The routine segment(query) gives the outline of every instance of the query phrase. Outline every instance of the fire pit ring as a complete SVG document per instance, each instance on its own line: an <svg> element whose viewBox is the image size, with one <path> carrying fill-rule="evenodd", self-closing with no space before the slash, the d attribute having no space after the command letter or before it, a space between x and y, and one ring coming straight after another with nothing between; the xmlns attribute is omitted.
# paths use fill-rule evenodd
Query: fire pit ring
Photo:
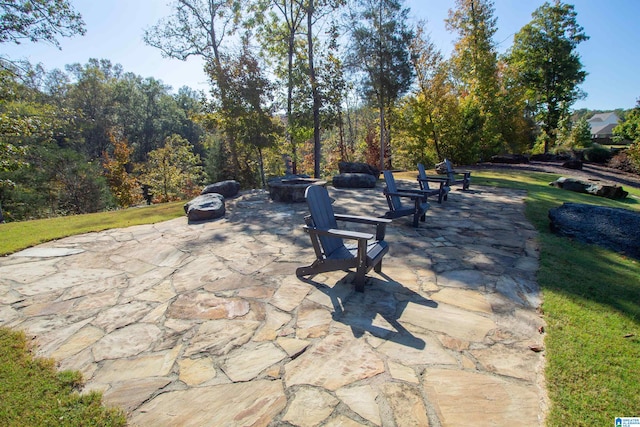
<svg viewBox="0 0 640 427"><path fill-rule="evenodd" d="M295 177L288 178L279 178L273 179L268 182L269 193L271 200L278 202L295 203L305 201L305 190L311 185L317 185L326 186L326 181L313 178Z"/></svg>

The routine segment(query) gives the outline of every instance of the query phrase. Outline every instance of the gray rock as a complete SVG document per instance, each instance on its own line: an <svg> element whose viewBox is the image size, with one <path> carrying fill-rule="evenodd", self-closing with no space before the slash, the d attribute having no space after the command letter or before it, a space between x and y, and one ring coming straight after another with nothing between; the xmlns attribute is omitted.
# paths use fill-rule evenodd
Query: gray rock
<svg viewBox="0 0 640 427"><path fill-rule="evenodd" d="M359 162L339 162L338 166L340 174L349 173L362 173L372 175L377 179L380 175L380 171L375 167L365 163Z"/></svg>
<svg viewBox="0 0 640 427"><path fill-rule="evenodd" d="M549 210L550 227L552 231L560 235L573 238L586 244L595 244L614 251L622 253L640 260L640 214L630 210L585 204L565 203L561 206Z"/></svg>
<svg viewBox="0 0 640 427"><path fill-rule="evenodd" d="M201 191L201 195L215 193L222 195L224 198L228 198L233 197L237 195L240 189L240 185L237 181L233 180L227 180L208 185Z"/></svg>
<svg viewBox="0 0 640 427"><path fill-rule="evenodd" d="M370 174L360 173L342 173L333 177L333 185L337 188L374 188L377 180L376 177Z"/></svg>
<svg viewBox="0 0 640 427"><path fill-rule="evenodd" d="M549 185L557 187L565 190L594 195L611 199L625 199L629 193L620 186L598 182L588 182L573 178L560 177L555 181L551 182Z"/></svg>
<svg viewBox="0 0 640 427"><path fill-rule="evenodd" d="M574 160L569 160L564 162L562 165L563 168L575 170L582 170L583 166L583 165L582 161L573 159Z"/></svg>
<svg viewBox="0 0 640 427"><path fill-rule="evenodd" d="M185 204L184 209L189 221L202 221L219 218L225 215L225 209L224 196L217 193L209 193L198 196Z"/></svg>

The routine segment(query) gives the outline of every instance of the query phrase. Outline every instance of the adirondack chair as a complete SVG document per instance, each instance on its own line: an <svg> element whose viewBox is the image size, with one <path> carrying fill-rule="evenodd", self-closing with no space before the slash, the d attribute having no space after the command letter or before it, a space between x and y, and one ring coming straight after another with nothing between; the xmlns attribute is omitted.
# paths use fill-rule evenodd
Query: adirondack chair
<svg viewBox="0 0 640 427"><path fill-rule="evenodd" d="M447 200L450 189L447 178L439 177L427 176L425 168L422 163L417 163L418 170L418 174L417 179L419 184L422 191L429 192L429 195L438 195L438 203L442 203L442 200ZM437 188L430 188L429 182L435 183Z"/></svg>
<svg viewBox="0 0 640 427"><path fill-rule="evenodd" d="M392 221L389 219L337 214L334 213L327 190L321 186L309 186L304 194L311 214L306 216L304 229L310 236L315 253L316 259L311 265L297 268L296 273L298 277L307 276L330 271L356 269L356 273L354 283L357 292L364 292L365 276L373 268L376 272L381 273L383 256L388 252L388 245L384 240L387 224ZM337 220L376 226L376 234L339 229L337 225ZM356 244L345 244L343 240L354 240Z"/></svg>
<svg viewBox="0 0 640 427"><path fill-rule="evenodd" d="M384 193L390 210L385 214L385 218L397 218L399 217L413 215L413 226L418 227L420 221L424 222L426 218L426 212L429 207L427 200L429 193L416 189L401 189L397 188L392 171L386 170L383 173L385 181ZM403 204L402 199L410 199L410 203Z"/></svg>
<svg viewBox="0 0 640 427"><path fill-rule="evenodd" d="M436 170L442 173L447 175L448 185L451 186L457 184L462 184L462 190L468 190L470 185L471 176L471 172L469 171L458 172L454 170L450 161L445 158L443 162L436 164ZM462 176L460 179L460 174ZM455 176L458 175L458 177Z"/></svg>

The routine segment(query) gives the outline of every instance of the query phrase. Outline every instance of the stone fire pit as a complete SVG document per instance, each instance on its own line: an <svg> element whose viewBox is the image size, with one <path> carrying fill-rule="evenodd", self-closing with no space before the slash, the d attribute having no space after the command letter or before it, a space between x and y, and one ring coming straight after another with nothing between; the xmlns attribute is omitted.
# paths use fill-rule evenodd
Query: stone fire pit
<svg viewBox="0 0 640 427"><path fill-rule="evenodd" d="M268 182L268 186L270 198L274 201L292 203L305 201L305 189L311 185L317 185L326 186L326 181L312 178L296 177L292 177L290 178L279 178L273 179Z"/></svg>

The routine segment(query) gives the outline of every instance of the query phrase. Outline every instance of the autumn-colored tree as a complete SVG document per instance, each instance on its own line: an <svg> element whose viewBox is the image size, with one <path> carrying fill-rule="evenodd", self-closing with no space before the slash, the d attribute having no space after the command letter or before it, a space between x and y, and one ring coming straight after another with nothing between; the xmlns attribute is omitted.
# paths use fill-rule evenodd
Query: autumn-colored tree
<svg viewBox="0 0 640 427"><path fill-rule="evenodd" d="M471 126L460 130L462 134L468 136L464 156L467 160L476 161L482 158L486 158L502 150L503 141L500 130L499 103L499 85L496 47L493 37L497 30L497 20L494 15L494 6L492 0L456 0L456 8L450 11L446 22L448 30L457 32L460 36L456 41L451 61L461 94L460 107L463 113L461 124ZM453 158L458 162L466 162L459 158Z"/></svg>
<svg viewBox="0 0 640 427"><path fill-rule="evenodd" d="M110 138L113 146L113 154L111 155L107 152L103 152L103 161L104 175L111 191L119 206L124 207L128 207L136 204L141 201L141 189L139 184L135 178L129 171L131 167L130 161L133 150L129 145L126 140L116 140L112 134Z"/></svg>
<svg viewBox="0 0 640 427"><path fill-rule="evenodd" d="M193 194L187 194L188 190L202 183L203 177L203 171L199 155L193 153L191 144L185 139L177 135L171 135L165 141L165 146L150 152L141 177L143 183L150 186L156 200L163 202L182 199Z"/></svg>

